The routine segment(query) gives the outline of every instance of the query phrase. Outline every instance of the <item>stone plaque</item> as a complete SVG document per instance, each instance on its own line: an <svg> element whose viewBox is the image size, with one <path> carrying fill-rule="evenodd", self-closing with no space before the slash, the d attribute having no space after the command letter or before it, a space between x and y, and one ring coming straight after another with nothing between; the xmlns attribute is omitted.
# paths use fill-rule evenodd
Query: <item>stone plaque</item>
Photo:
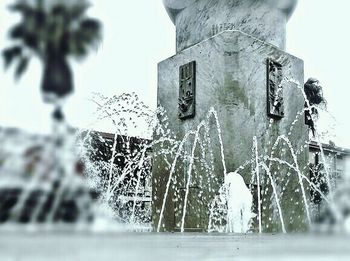
<svg viewBox="0 0 350 261"><path fill-rule="evenodd" d="M179 118L182 119L193 118L195 115L195 101L196 69L196 61L191 62L184 65L180 66L179 73L179 96L178 105L179 103L178 112Z"/></svg>
<svg viewBox="0 0 350 261"><path fill-rule="evenodd" d="M267 59L267 112L268 116L279 119L284 117L284 108L283 89L282 82L283 76L282 65L279 63L270 59Z"/></svg>

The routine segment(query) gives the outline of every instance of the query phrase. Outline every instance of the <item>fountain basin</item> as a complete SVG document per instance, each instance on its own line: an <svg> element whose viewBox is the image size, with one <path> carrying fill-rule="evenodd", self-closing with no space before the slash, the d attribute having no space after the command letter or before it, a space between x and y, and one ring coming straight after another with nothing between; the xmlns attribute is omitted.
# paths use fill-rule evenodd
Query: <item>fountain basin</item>
<svg viewBox="0 0 350 261"><path fill-rule="evenodd" d="M54 233L50 232L32 233L12 233L1 231L0 238L0 243L2 247L1 260L11 260L32 261L43 260L47 261L74 260L78 261L139 260L151 261L156 260L166 260L170 261L185 260L197 261L208 260L324 260L349 260L350 252L348 245L348 236L333 236L329 237L317 235L294 235L290 236L282 235L256 235L252 234L244 235L191 234L182 235L178 234L130 233L70 233L66 232Z"/></svg>

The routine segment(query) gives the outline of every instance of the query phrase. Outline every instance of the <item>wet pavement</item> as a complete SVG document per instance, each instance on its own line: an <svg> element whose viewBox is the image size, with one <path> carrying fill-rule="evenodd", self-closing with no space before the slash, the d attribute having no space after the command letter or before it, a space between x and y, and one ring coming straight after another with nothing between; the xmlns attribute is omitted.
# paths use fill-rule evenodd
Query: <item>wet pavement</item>
<svg viewBox="0 0 350 261"><path fill-rule="evenodd" d="M332 236L328 235L272 235L268 234L260 235L253 234L243 235L203 234L176 234L142 233L109 233L73 232L65 231L55 232L51 231L41 232L34 232L4 231L0 230L0 261L58 261L73 260L93 261L153 260L164 260L168 261L179 260L268 260L350 260L350 237L343 235Z"/></svg>

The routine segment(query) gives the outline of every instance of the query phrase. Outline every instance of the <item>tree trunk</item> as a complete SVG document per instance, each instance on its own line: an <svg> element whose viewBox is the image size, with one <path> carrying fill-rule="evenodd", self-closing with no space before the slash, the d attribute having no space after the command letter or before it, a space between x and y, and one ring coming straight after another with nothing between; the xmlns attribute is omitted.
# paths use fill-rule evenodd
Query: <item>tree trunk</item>
<svg viewBox="0 0 350 261"><path fill-rule="evenodd" d="M48 99L44 98L45 101L50 103L54 102L50 99L59 99L64 97L73 92L74 87L73 84L73 77L71 69L68 63L65 58L62 54L56 54L49 54L44 64L44 71L42 84L41 88L44 95L44 97L51 97Z"/></svg>

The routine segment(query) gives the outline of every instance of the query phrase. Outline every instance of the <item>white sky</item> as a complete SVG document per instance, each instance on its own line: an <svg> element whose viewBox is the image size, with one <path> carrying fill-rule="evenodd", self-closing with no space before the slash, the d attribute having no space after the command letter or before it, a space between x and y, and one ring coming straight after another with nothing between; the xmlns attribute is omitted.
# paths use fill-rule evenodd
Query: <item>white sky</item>
<svg viewBox="0 0 350 261"><path fill-rule="evenodd" d="M104 25L104 39L99 51L90 55L82 64L74 64L75 80L76 89L74 95L68 99L65 109L70 124L79 127L87 127L91 122L91 116L95 109L94 105L89 99L94 91L109 96L126 92L135 92L149 105L155 109L156 103L157 73L157 63L175 54L175 29L167 15L161 0L93 0L94 5L90 11L91 15L100 19ZM287 32L287 51L303 59L305 63L305 78L312 77L318 78L323 86L329 110L336 119L336 124L335 128L337 145L350 147L350 123L347 115L350 111L350 87L347 79L350 74L350 53L349 49L350 45L349 27L350 23L350 0L300 0L297 8L288 25ZM29 69L21 80L15 84L12 71L6 73L0 67L0 126L19 127L34 132L48 132L51 128L50 120L51 106L43 104L40 94L41 65L37 60L32 60ZM6 8L11 0L0 0L0 51L9 44L6 37L7 30L16 20L13 14L9 13ZM328 116L323 117L323 126L324 130L330 121ZM100 130L109 131L107 126L97 126Z"/></svg>

